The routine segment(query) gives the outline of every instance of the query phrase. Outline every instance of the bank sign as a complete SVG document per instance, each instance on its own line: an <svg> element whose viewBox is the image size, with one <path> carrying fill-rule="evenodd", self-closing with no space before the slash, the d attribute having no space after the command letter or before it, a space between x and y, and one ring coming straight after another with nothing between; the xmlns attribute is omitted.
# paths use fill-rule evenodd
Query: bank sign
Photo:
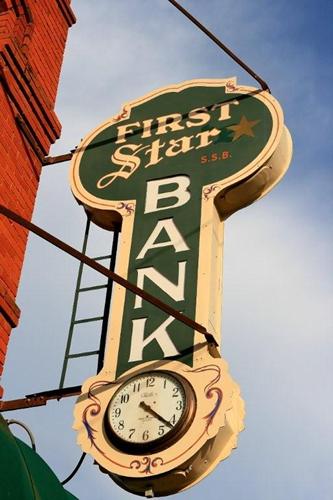
<svg viewBox="0 0 333 500"><path fill-rule="evenodd" d="M122 230L117 260L117 273L204 326L220 343L223 234L223 222L235 211L250 204L271 189L287 170L291 156L291 140L283 121L283 114L279 104L268 92L238 85L235 78L223 80L195 80L157 90L124 106L119 115L110 119L98 127L82 141L72 159L71 186L74 195L97 225L110 230ZM103 376L115 381L136 369L166 360L176 361L188 369L195 369L199 362L196 349L205 342L202 335L135 295L116 284L114 291Z"/></svg>

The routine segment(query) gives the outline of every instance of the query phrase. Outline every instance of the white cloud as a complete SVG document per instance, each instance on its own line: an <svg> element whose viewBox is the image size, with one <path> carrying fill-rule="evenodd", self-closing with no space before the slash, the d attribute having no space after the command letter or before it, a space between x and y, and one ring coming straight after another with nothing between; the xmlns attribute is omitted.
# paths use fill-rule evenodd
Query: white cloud
<svg viewBox="0 0 333 500"><path fill-rule="evenodd" d="M205 481L181 496L192 500L221 491L227 499L281 500L289 494L288 500L331 500L330 486L332 445L329 439L332 407L329 396L332 380L331 356L332 350L332 233L331 229L332 201L332 159L330 145L329 87L316 76L328 72L301 26L310 24L308 12L299 1L286 6L286 2L233 2L183 0L183 5L205 22L224 41L266 78L282 104L295 141L294 160L286 179L263 200L233 216L226 222L223 321L223 351L234 377L241 385L247 406L247 428L241 436L238 450ZM91 129L118 111L123 103L156 87L196 77L238 75L239 81L253 85L252 81L165 1L123 0L119 2L72 2L79 21L71 30L62 76L57 111L63 125L63 136L53 150L54 154L66 153ZM53 388L58 384L78 264L32 236L18 299L22 312L20 327L12 333L4 381L7 398L18 398L29 392ZM67 177L68 165L45 166L34 221L79 249L83 236L84 214L70 194ZM62 478L70 472L80 455L71 426L73 398L40 409L17 412L16 416L28 422L35 431L40 452ZM88 459L75 480L67 486L81 499L129 498L129 494L121 490ZM83 378L95 369L87 363L76 375ZM105 249L105 238L96 235L98 250ZM92 307L98 307L98 299L92 299ZM304 33L299 41L293 33Z"/></svg>

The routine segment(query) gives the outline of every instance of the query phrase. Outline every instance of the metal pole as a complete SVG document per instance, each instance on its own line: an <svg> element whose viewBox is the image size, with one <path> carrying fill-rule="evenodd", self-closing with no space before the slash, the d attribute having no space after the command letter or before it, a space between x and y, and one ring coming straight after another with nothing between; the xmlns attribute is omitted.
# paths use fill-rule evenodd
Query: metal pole
<svg viewBox="0 0 333 500"><path fill-rule="evenodd" d="M84 263L81 260L79 267L73 303L70 325L65 352L63 365L61 375L59 386L60 389L64 387L64 382L66 374L68 362L68 357L70 350L73 334L78 303L79 291L81 283L82 276ZM85 254L87 246L90 224L90 220L88 216L87 219L82 248L82 253Z"/></svg>
<svg viewBox="0 0 333 500"><path fill-rule="evenodd" d="M77 250L21 216L0 204L0 213L25 228L57 247L66 253L77 259L106 277L111 279L128 290L137 295L190 328L195 330L204 335L207 342L215 346L219 346L213 335L202 325L193 320L147 292L138 287L124 278L101 265Z"/></svg>
<svg viewBox="0 0 333 500"><path fill-rule="evenodd" d="M190 13L180 5L177 1L173 0L167 0L184 15L193 23L213 41L220 48L259 83L263 90L270 92L268 84L260 77L243 61L235 54L212 33Z"/></svg>
<svg viewBox="0 0 333 500"><path fill-rule="evenodd" d="M104 310L100 342L98 359L97 368L97 374L102 368L104 363L105 349L107 334L107 330L110 310L112 293L113 283L112 279L108 278ZM111 250L110 266L109 267L110 271L114 272L115 268L116 257L119 237L119 232L113 232L112 252Z"/></svg>

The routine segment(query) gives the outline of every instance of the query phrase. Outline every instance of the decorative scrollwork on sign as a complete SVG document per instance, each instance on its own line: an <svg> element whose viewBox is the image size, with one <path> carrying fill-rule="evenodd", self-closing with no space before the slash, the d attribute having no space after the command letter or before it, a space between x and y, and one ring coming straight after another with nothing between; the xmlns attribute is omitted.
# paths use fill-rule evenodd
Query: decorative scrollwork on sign
<svg viewBox="0 0 333 500"><path fill-rule="evenodd" d="M113 123L114 122L117 122L122 120L126 118L127 118L128 114L128 110L124 107L121 113L112 118Z"/></svg>
<svg viewBox="0 0 333 500"><path fill-rule="evenodd" d="M203 189L203 194L205 201L209 201L207 200L212 197L215 190L219 189L220 185L216 184L212 184L214 185L208 186L208 187Z"/></svg>
<svg viewBox="0 0 333 500"><path fill-rule="evenodd" d="M221 377L221 369L216 365L207 365L191 371L193 373L202 373L206 372L211 371L215 372L215 377L206 385L204 390L205 396L209 399L213 398L216 394L216 401L214 406L212 410L204 417L207 423L205 430L207 434L208 429L212 423L219 408L222 402L223 398L223 391L218 387L212 387L218 383Z"/></svg>
<svg viewBox="0 0 333 500"><path fill-rule="evenodd" d="M129 216L133 214L135 205L133 204L135 203L129 203L121 202L119 204L116 208L119 210L124 210L125 212L124 216Z"/></svg>
<svg viewBox="0 0 333 500"><path fill-rule="evenodd" d="M93 391L102 387L112 384L111 382L107 381L99 381L94 383L89 387L88 394L88 400L92 401L85 409L82 417L82 421L87 432L88 438L92 446L95 446L95 439L94 435L97 431L89 424L88 420L90 416L95 417L100 413L101 409L100 401L98 397L93 393Z"/></svg>
<svg viewBox="0 0 333 500"><path fill-rule="evenodd" d="M226 89L226 93L233 92L237 91L238 89L239 88L235 85L235 81L230 80L226 82L225 87Z"/></svg>
<svg viewBox="0 0 333 500"><path fill-rule="evenodd" d="M212 411L207 415L206 414L205 418L207 422L206 427L206 433L214 418L221 404L223 397L223 393L221 389L216 387L212 388L207 391L206 396L208 398L212 398L216 393L217 397L216 402L214 407Z"/></svg>
<svg viewBox="0 0 333 500"><path fill-rule="evenodd" d="M88 400L93 401L84 409L82 417L82 422L86 430L88 439L89 439L91 447L95 448L99 453L109 461L123 468L130 469L131 467L122 464L108 457L106 453L97 445L95 435L98 431L92 427L89 422L89 417L94 417L98 416L101 411L101 406L99 398L92 392L98 389L109 385L113 385L113 382L107 381L99 381L94 383L90 386L87 394Z"/></svg>
<svg viewBox="0 0 333 500"><path fill-rule="evenodd" d="M156 457L153 459L147 456L146 456L139 460L133 460L130 465L131 468L137 469L140 473L145 474L149 474L153 473L152 468L154 468L158 466L159 465L163 465L163 459L160 457Z"/></svg>

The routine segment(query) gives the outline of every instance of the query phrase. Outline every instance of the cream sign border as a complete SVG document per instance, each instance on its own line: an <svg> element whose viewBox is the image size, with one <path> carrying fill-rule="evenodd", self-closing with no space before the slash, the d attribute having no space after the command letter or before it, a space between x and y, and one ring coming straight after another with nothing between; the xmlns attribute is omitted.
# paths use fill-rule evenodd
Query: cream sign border
<svg viewBox="0 0 333 500"><path fill-rule="evenodd" d="M182 362L167 360L145 362L125 372L115 381L117 362L126 291L123 287L115 284L104 367L99 374L87 380L82 387L82 393L76 405L74 426L78 431L78 442L83 450L91 454L103 468L111 472L116 482L131 492L145 494L148 485L155 491L166 494L184 489L194 484L208 474L219 461L227 457L236 445L238 433L243 429L244 410L238 387L228 375L227 367L218 352L209 352L201 334L195 331L193 365L191 369ZM228 94L249 94L264 103L272 118L272 132L266 145L258 156L240 171L224 180L203 186L201 197L201 210L196 310L195 320L206 327L220 343L223 237L224 220L234 212L258 199L271 190L287 170L291 158L292 144L288 130L283 125L283 113L277 101L267 92L244 86L237 87L235 78L210 80L200 79L162 88L125 105L121 114L108 120L98 127L83 140L73 158L71 183L73 194L88 210L95 209L107 212L117 212L123 216L117 273L127 278L134 220L135 200L105 201L91 195L83 188L79 178L79 165L85 149L100 132L110 126L129 118L132 109L162 94L181 91L192 86L225 87ZM101 417L117 386L134 374L144 370L164 370L179 372L190 379L198 400L198 412L195 423L174 446L163 451L162 458L154 453L139 457L130 454L126 456L115 449L105 438ZM208 370L216 370L222 375L216 383L215 391L222 391L224 395L222 406L218 407L217 402L212 400L203 386L206 382L204 377L195 378L195 374ZM207 416L214 414L214 423L205 434L201 434L201 427ZM86 423L94 433L95 451L87 434L83 419L89 412L89 419ZM110 464L107 457L109 453L123 464ZM126 213L126 205L130 204L133 210ZM128 472L123 476L124 464L127 464Z"/></svg>
<svg viewBox="0 0 333 500"><path fill-rule="evenodd" d="M236 92L238 94L250 95L263 102L269 110L272 117L272 132L266 145L258 156L240 171L220 182L203 186L202 193L200 230L199 261L197 288L197 304L195 321L202 324L211 331L219 343L221 312L223 227L217 227L223 225L214 202L221 192L237 183L248 178L263 167L272 157L281 141L288 150L287 159L277 172L272 175L269 183L257 197L263 196L280 180L288 166L291 154L291 141L288 130L283 126L283 113L279 104L276 99L266 92L262 92L252 87L244 86L237 87L236 78L210 80L200 79L187 81L177 85L164 87L124 105L120 115L107 120L91 132L81 143L72 160L72 170L71 185L74 196L89 208L93 207L99 210L119 212L123 216L121 238L121 246L119 250L119 261L117 265L117 271L123 278L127 276L134 217L126 215L126 210L120 208L120 204L130 204L135 211L135 200L124 200L120 201L102 200L90 194L83 186L79 177L79 167L82 156L86 148L99 133L106 128L129 118L133 108L163 94L173 92L180 92L188 88L198 86L214 87L225 86L226 92L231 95ZM111 327L108 334L105 362L102 372L109 376L114 376L116 372L117 358L116 354L119 350L122 315L125 300L126 290L119 285L115 284L111 316ZM202 335L195 331L194 345L202 344ZM207 269L207 255L211 255L209 262L210 267L215 262L214 269ZM214 196L204 196L209 192L214 192ZM210 288L209 296L205 291ZM206 248L209 241L210 249ZM284 131L285 137L281 140ZM194 366L196 366L194 355Z"/></svg>

